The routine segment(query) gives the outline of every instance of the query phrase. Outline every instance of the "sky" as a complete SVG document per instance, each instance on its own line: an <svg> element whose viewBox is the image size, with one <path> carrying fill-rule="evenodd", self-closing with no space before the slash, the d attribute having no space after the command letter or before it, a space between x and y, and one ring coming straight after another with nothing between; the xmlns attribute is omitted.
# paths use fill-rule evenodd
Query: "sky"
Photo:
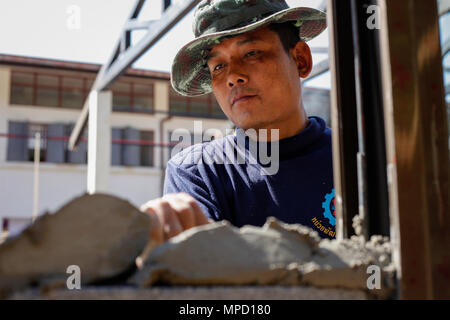
<svg viewBox="0 0 450 320"><path fill-rule="evenodd" d="M119 36L121 30L136 0L0 0L0 53L18 55L103 64L107 61ZM186 43L194 38L192 31L193 9L163 38L152 48L136 61L133 67L143 69L161 71L170 71L172 61L178 50ZM161 14L161 1L155 0L147 0L138 20L151 20L158 19ZM330 72L308 82L308 86L330 88ZM286 0L290 6L305 6L316 7L323 1L319 0ZM317 38L309 42L310 46L328 47L328 28ZM441 34L442 40L448 39L450 35L450 18L448 14L441 22ZM327 58L326 54L313 54L313 62L317 63ZM133 41L138 41L145 31L133 32ZM446 83L450 83L450 74L446 72ZM446 58L446 64L450 65L450 54Z"/></svg>
<svg viewBox="0 0 450 320"><path fill-rule="evenodd" d="M107 61L119 36L121 30L136 0L1 0L0 5L0 53L7 54L103 64ZM170 72L172 61L179 49L186 43L194 38L192 30L193 10L149 50L134 63L133 68ZM147 0L138 19L143 21L158 19L162 13L161 1ZM306 6L317 7L321 1L315 0L287 0L289 6ZM316 39L310 42L311 46L328 47L328 34L326 30ZM309 85L319 87L330 87L330 78L328 74L311 81ZM313 58L315 63L327 58L325 54L315 54ZM145 31L133 32L133 41L138 41Z"/></svg>

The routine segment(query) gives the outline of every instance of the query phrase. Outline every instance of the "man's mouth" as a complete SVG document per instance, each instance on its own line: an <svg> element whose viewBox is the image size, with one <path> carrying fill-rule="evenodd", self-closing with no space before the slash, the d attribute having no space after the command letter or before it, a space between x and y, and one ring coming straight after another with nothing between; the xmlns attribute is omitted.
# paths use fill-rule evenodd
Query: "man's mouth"
<svg viewBox="0 0 450 320"><path fill-rule="evenodd" d="M245 102L252 99L253 98L257 96L255 95L241 95L234 97L232 103L232 107L240 103Z"/></svg>

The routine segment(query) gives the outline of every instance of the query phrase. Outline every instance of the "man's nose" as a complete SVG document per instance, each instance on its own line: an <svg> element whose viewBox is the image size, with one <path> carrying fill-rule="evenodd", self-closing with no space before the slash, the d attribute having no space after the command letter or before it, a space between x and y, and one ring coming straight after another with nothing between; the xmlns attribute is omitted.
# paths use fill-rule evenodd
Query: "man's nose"
<svg viewBox="0 0 450 320"><path fill-rule="evenodd" d="M236 85L243 85L247 83L248 81L248 77L243 71L240 67L235 64L232 67L230 63L228 78L228 86L231 88Z"/></svg>

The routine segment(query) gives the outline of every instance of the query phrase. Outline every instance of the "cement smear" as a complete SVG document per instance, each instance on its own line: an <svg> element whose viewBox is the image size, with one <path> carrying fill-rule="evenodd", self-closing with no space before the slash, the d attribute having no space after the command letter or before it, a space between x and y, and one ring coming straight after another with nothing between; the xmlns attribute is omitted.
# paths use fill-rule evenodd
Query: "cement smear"
<svg viewBox="0 0 450 320"><path fill-rule="evenodd" d="M65 286L68 277L67 268L71 266L77 266L81 271L81 284L99 281L113 277L133 266L136 258L142 251L148 241L150 225L150 220L148 216L142 213L127 201L116 197L102 194L81 196L71 201L53 214L44 214L18 236L6 240L0 247L0 294L25 287L33 283L44 285L56 284Z"/></svg>
<svg viewBox="0 0 450 320"><path fill-rule="evenodd" d="M321 240L314 230L300 225L288 225L270 217L263 227L245 226L239 229L226 222L215 223L190 229L158 247L149 255L142 268L130 279L130 283L142 286L150 286L157 283L188 285L305 285L320 287L335 287L364 290L378 297L385 298L391 294L394 288L394 271L390 258L390 245L386 237L373 236L367 243L361 236L355 236L350 239L340 240ZM371 264L380 267L381 289L368 290L367 283L369 277L368 268Z"/></svg>

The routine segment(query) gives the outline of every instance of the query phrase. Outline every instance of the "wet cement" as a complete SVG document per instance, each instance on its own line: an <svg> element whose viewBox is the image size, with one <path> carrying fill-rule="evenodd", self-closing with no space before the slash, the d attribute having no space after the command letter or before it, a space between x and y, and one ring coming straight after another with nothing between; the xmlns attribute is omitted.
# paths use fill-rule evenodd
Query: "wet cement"
<svg viewBox="0 0 450 320"><path fill-rule="evenodd" d="M380 268L380 289L370 290L370 294L386 299L394 290L394 271L390 258L391 251L388 239L380 236L374 236L367 242L360 236L355 236L350 239L339 240L321 240L316 232L309 228L299 225L288 225L270 217L263 227L245 226L239 229L226 222L220 222L190 229L154 249L138 272L130 279L130 283L143 287L161 283L168 284L187 285L302 285L320 287L368 290L367 281L371 275L368 271L368 266L375 265Z"/></svg>

